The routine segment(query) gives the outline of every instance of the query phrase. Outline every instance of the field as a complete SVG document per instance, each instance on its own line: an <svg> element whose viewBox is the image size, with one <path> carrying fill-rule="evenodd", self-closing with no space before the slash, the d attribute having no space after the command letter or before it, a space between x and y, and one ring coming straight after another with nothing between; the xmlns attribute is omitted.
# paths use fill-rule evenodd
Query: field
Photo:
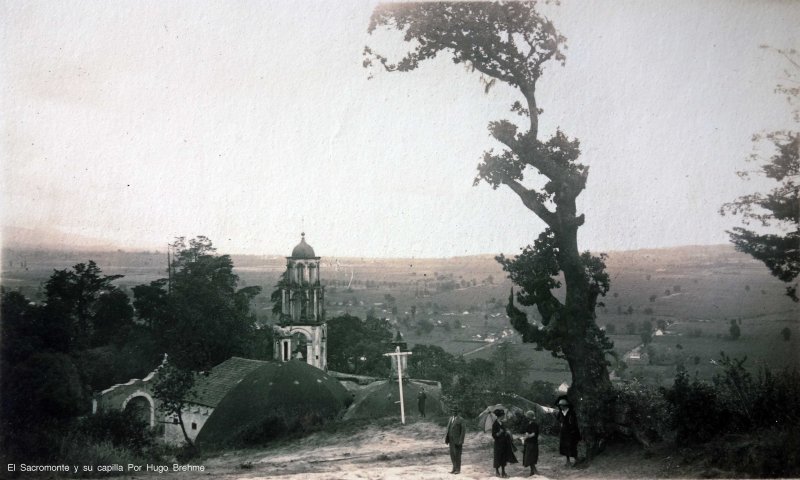
<svg viewBox="0 0 800 480"><path fill-rule="evenodd" d="M701 378L708 379L720 370L714 362L722 351L733 357L748 357L748 366L755 371L761 364L776 369L800 365L800 308L783 294L783 284L770 276L764 266L727 246L711 246L610 253L607 263L613 287L598 310L597 323L609 331L616 352L627 368L617 368L618 372L651 383L669 383L674 376L676 363L681 362ZM499 341L512 341L514 351L528 366L528 380L569 381L569 372L565 362L520 341L505 317L505 306L512 286L491 255L442 259L402 259L322 258L322 277L326 287L325 305L327 318L347 313L361 317L371 314L389 319L410 343L436 344L450 352L470 358L487 357ZM55 269L62 269L93 259L105 273L125 275L117 283L129 292L132 287L165 276L167 255L157 252L76 252L5 250L2 259L2 287L19 290L33 300L42 300L43 283ZM263 288L254 305L261 322L272 322L269 296L285 266L285 256L232 256L241 285L257 285ZM640 331L643 322L666 325L640 353L649 353L636 359L627 354L641 344ZM741 338L734 340L728 337L732 319L741 328ZM793 334L786 342L779 332L787 326ZM534 308L527 311L536 319ZM425 324L433 325L427 332Z"/></svg>

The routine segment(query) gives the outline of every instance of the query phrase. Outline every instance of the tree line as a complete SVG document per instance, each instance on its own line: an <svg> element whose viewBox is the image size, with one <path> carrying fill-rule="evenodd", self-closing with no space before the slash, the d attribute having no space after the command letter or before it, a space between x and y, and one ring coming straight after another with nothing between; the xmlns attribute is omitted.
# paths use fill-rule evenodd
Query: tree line
<svg viewBox="0 0 800 480"><path fill-rule="evenodd" d="M0 416L3 455L27 460L55 458L60 442L79 427L80 417L90 413L92 394L115 384L142 377L159 365L165 353L175 367L187 371L204 371L235 355L265 360L272 357L272 330L258 325L249 305L261 288L254 286L241 288L230 256L217 254L210 239L201 236L193 239L177 238L171 247L173 253L167 277L133 288L133 300L115 283L122 275L106 275L94 261L76 264L71 269L55 270L44 284L44 301L34 303L19 292L6 290L2 292L2 368Z"/></svg>

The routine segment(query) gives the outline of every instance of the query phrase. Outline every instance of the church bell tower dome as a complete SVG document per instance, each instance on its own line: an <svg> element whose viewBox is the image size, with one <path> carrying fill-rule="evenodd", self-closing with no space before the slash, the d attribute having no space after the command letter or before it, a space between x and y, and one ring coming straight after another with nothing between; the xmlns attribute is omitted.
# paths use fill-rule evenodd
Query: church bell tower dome
<svg viewBox="0 0 800 480"><path fill-rule="evenodd" d="M298 259L312 259L316 258L315 252L312 247L305 242L305 235L304 231L301 235L301 240L299 244L295 246L292 252L291 258Z"/></svg>

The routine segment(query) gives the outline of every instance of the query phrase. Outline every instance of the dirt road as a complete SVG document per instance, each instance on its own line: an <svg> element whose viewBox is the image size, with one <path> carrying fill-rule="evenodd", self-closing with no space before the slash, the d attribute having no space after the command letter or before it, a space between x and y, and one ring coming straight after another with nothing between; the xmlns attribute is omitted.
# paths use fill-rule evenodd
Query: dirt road
<svg viewBox="0 0 800 480"><path fill-rule="evenodd" d="M443 442L444 428L432 422L412 420L408 425L365 426L363 430L344 433L319 432L297 440L261 449L234 451L188 463L188 467L202 467L203 471L174 472L172 464L166 465L168 473L152 473L126 474L124 478L184 480L196 478L310 480L359 480L364 479L387 480L399 479L454 480L472 480L497 478L492 467L492 439L488 433L470 432L466 437L460 476L449 474L451 467L447 447ZM536 480L594 478L629 478L684 477L676 471L665 470L664 460L653 458L644 459L636 447L606 457L583 468L565 468L558 453L557 437L543 436L540 445L539 475L532 477ZM527 478L528 470L519 463L507 466L507 472L511 478ZM516 455L521 461L521 450Z"/></svg>

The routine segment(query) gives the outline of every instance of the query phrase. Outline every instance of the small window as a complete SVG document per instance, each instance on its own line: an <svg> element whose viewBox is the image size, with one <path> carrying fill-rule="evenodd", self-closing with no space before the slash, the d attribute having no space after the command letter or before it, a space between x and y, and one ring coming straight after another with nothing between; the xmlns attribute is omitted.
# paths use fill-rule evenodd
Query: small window
<svg viewBox="0 0 800 480"><path fill-rule="evenodd" d="M197 424L194 422L192 422L191 426L192 430L196 430L197 428Z"/></svg>
<svg viewBox="0 0 800 480"><path fill-rule="evenodd" d="M179 421L177 417L173 417L173 422L171 423L176 424L180 423L179 422Z"/></svg>

